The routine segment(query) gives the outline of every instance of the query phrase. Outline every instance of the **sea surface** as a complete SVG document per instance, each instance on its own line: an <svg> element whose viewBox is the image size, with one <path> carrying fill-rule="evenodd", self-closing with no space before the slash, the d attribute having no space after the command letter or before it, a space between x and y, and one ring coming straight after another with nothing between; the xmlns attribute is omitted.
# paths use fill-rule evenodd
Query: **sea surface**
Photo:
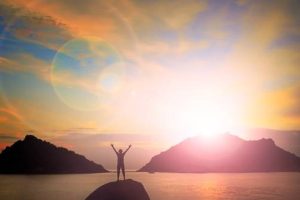
<svg viewBox="0 0 300 200"><path fill-rule="evenodd" d="M199 200L203 199L208 200L220 199L224 200L228 199L245 200L255 199L268 200L300 200L300 173L206 173L198 174L186 173L182 174L178 173L155 173L151 174L147 173L128 172L127 177L143 183L143 184L149 195L151 200ZM85 198L98 187L108 182L115 181L116 177L116 173L105 173L103 174L86 174L64 175L0 175L0 200L7 200L12 199L29 200L81 200Z"/></svg>

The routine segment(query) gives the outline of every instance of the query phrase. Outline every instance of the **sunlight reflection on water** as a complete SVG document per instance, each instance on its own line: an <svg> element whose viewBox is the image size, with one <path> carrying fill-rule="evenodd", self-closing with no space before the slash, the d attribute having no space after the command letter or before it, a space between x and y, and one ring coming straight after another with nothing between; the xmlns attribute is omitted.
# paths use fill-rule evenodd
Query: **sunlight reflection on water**
<svg viewBox="0 0 300 200"><path fill-rule="evenodd" d="M191 200L208 199L243 199L247 200L254 199L269 199L276 200L283 199L298 200L300 197L300 173L232 173L224 174L218 173L196 174L157 173L153 174L145 173L128 172L128 177L143 183L152 200L178 200L187 199ZM59 200L79 200L84 198L102 184L115 180L115 173L109 173L105 174L87 174L65 175L0 175L0 199L41 199L48 200L52 199Z"/></svg>

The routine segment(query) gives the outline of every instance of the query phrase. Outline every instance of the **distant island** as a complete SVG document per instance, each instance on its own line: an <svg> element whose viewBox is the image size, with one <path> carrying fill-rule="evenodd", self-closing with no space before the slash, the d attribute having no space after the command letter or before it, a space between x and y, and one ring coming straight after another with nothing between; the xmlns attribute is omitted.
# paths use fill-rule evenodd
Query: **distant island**
<svg viewBox="0 0 300 200"><path fill-rule="evenodd" d="M61 147L57 147L50 143L42 140L32 135L27 135L24 140L20 140L16 142L11 146L6 148L1 152L0 157L0 173L5 174L51 174L74 173L95 173L108 172L102 166L86 159L85 157L74 152Z"/></svg>
<svg viewBox="0 0 300 200"><path fill-rule="evenodd" d="M274 141L271 139L263 139L252 141L247 141L233 135L227 134L223 134L211 140L201 137L196 137L190 138L153 157L148 164L147 164L138 171L145 172L186 172L194 173L209 172L272 172L295 171L300 171L300 158L293 154L286 151L275 145Z"/></svg>

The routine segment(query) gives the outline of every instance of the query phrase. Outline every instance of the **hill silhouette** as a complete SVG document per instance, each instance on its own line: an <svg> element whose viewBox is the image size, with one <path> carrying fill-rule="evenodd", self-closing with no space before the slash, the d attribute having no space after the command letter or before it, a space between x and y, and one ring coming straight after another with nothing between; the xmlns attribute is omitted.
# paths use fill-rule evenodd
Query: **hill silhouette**
<svg viewBox="0 0 300 200"><path fill-rule="evenodd" d="M150 200L150 199L143 185L140 183L131 179L127 179L127 180L108 183L100 187L90 194L86 199L87 200Z"/></svg>
<svg viewBox="0 0 300 200"><path fill-rule="evenodd" d="M66 148L58 147L50 143L37 138L32 135L27 135L24 140L20 140L16 142L11 146L4 149L0 155L0 173L9 174L41 174L64 173L85 173L108 172L102 166L86 159L84 156L75 153L75 152L67 150Z"/></svg>
<svg viewBox="0 0 300 200"><path fill-rule="evenodd" d="M190 138L153 157L150 162L140 169L139 171L152 172L262 172L285 171L300 171L300 158L276 146L272 139L263 139L252 141L247 141L229 134L223 134L213 139L213 140L201 137L196 137Z"/></svg>

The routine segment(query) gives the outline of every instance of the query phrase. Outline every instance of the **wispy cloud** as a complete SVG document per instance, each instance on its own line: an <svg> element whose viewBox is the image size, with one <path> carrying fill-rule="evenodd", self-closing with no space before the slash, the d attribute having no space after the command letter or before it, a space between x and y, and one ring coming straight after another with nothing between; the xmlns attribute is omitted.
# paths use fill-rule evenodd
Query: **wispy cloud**
<svg viewBox="0 0 300 200"><path fill-rule="evenodd" d="M13 140L14 141L18 139L18 138L10 135L6 135L0 134L0 140Z"/></svg>

